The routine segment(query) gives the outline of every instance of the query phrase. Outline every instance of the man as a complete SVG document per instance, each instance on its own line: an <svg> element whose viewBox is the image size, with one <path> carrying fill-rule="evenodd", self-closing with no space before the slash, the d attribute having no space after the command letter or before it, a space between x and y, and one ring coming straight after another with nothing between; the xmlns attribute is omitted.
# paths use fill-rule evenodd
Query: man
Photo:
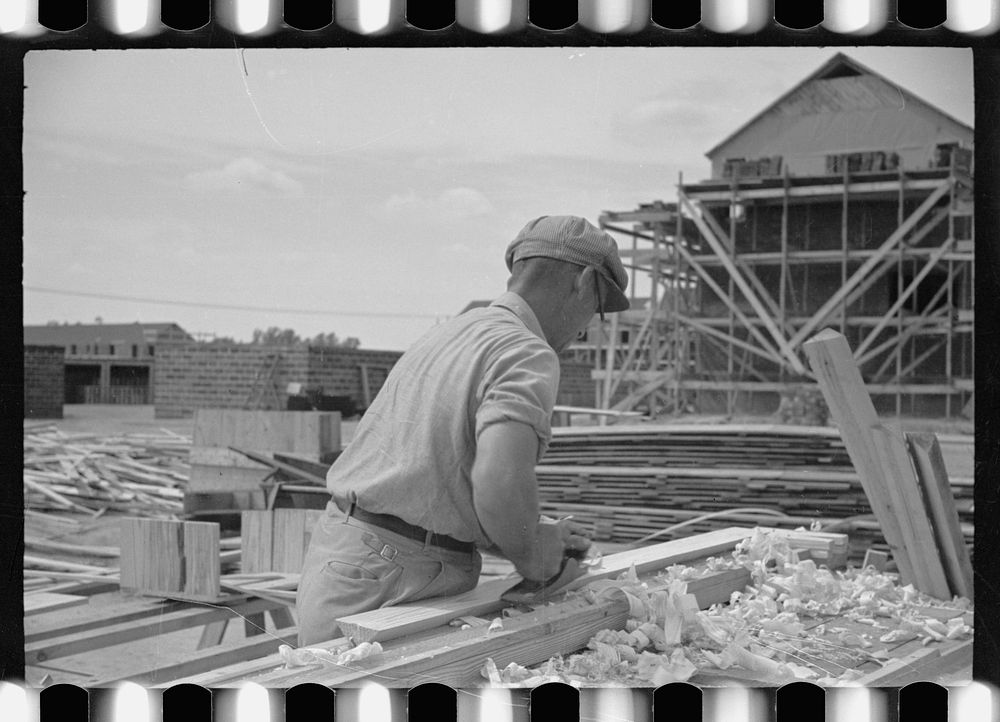
<svg viewBox="0 0 1000 722"><path fill-rule="evenodd" d="M534 469L551 439L550 420L557 393L560 369L557 355L588 325L595 313L625 311L627 278L613 238L580 217L547 215L528 223L507 248L508 290L488 307L471 310L431 330L400 358L345 449L326 475L332 501L316 526L303 566L297 600L300 646L338 637L337 618L389 605L467 591L476 586L482 563L477 549L488 549L511 560L524 579L546 581L559 574L566 549L585 550L590 544L575 523L540 518Z"/></svg>

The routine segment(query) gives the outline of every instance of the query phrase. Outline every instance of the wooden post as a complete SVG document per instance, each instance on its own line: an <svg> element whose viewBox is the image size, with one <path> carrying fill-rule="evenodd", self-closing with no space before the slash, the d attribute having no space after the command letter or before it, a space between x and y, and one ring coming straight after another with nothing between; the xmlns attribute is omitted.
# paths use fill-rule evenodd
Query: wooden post
<svg viewBox="0 0 1000 722"><path fill-rule="evenodd" d="M866 389L846 339L833 329L825 329L803 345L832 416L837 425L870 504L899 569L902 584L913 583L920 590L941 598L950 598L946 577L930 528L929 517L921 495L918 482L901 434L882 426Z"/></svg>

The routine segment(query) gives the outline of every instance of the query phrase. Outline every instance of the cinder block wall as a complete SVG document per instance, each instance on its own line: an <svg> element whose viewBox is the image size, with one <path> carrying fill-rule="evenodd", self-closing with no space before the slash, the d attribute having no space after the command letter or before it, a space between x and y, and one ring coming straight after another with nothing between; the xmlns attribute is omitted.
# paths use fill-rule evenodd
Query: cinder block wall
<svg viewBox="0 0 1000 722"><path fill-rule="evenodd" d="M322 387L324 394L331 396L349 396L361 407L365 406L361 365L368 365L369 389L373 399L383 385L388 370L392 368L403 353L396 351L357 349L344 349L324 347L309 347L308 352L308 385L315 387Z"/></svg>
<svg viewBox="0 0 1000 722"><path fill-rule="evenodd" d="M306 383L308 374L308 351L304 348L254 346L249 344L230 345L188 344L184 345L169 345L158 349L154 378L154 394L155 416L159 418L182 418L192 416L197 408L243 408L254 386L254 379L261 370L266 377L265 363L269 355L277 353L281 356L273 377L279 404L272 397L266 393L259 409L285 409L287 383L293 382Z"/></svg>
<svg viewBox="0 0 1000 722"><path fill-rule="evenodd" d="M64 361L65 349L61 346L24 346L24 418L63 418L63 403L65 391L65 368Z"/></svg>
<svg viewBox="0 0 1000 722"><path fill-rule="evenodd" d="M286 390L288 383L297 382L313 387L321 387L326 395L351 397L360 408L365 406L361 366L369 365L369 387L373 399L382 386L387 372L403 353L396 351L315 347L264 347L247 344L239 345L166 345L157 351L153 389L156 418L189 418L198 408L243 408L254 386L254 379L264 366L269 354L280 353L281 358L274 375L274 383L281 406L276 406L270 396L265 394L261 409L284 409L287 397ZM590 379L590 366L563 361L558 404L592 406L594 402L593 383Z"/></svg>

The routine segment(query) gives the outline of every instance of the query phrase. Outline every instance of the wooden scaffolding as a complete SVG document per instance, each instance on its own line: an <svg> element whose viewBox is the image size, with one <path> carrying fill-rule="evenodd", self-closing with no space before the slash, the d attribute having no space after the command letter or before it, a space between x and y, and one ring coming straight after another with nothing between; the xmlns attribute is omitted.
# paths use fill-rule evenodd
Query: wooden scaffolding
<svg viewBox="0 0 1000 722"><path fill-rule="evenodd" d="M678 203L655 202L632 211L603 213L600 226L618 238L621 254L632 273L633 308L588 331L597 407L675 413L686 411L773 413L781 395L791 389L816 387L802 352L802 343L827 326L846 336L881 414L958 416L971 400L973 389L973 244L971 152L956 148L940 167L917 170L873 170L860 168L852 156L832 156L825 175L804 177L787 174L741 177L738 167L725 179L677 186ZM636 279L648 280L649 298L636 298Z"/></svg>

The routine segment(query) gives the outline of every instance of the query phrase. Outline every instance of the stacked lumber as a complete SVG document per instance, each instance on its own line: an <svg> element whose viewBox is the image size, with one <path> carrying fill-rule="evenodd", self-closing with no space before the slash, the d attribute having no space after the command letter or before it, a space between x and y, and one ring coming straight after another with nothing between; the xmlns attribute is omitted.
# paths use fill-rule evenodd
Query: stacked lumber
<svg viewBox="0 0 1000 722"><path fill-rule="evenodd" d="M84 513L90 515L110 510L126 512L134 515L169 518L181 512L184 492L190 471L187 457L192 440L188 437L165 430L159 433L134 433L105 436L85 433L65 433L52 426L34 426L25 428L23 481L25 508L34 510Z"/></svg>
<svg viewBox="0 0 1000 722"><path fill-rule="evenodd" d="M872 511L863 486L837 428L768 425L685 425L556 428L548 451L536 469L543 512L552 515L569 515L586 525L599 541L630 542L681 524L675 533L661 534L662 540L732 525L760 523L783 528L796 528L818 522L822 528L851 534L849 558L859 562L869 548L888 549ZM951 488L967 544L973 537L973 481L967 478L951 478Z"/></svg>

